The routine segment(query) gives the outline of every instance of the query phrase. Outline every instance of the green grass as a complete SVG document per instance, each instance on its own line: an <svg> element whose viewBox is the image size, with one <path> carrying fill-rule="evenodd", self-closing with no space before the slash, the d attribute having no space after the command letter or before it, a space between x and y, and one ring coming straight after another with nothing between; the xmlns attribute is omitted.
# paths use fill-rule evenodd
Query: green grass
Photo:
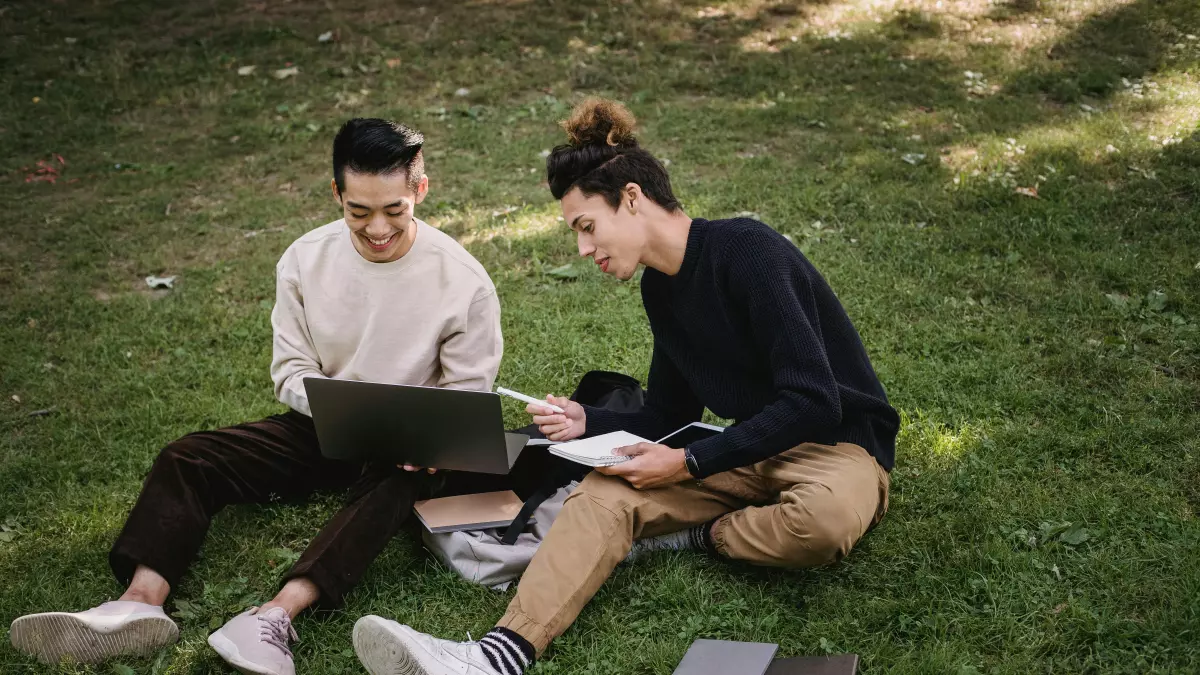
<svg viewBox="0 0 1200 675"><path fill-rule="evenodd" d="M618 284L582 262L573 282L546 273L573 260L574 244L544 186L539 153L561 139L554 124L584 92L625 99L644 122L643 143L666 159L689 214L716 218L750 210L792 238L826 275L856 322L893 401L904 415L889 516L844 562L826 569L781 573L721 564L692 555L663 556L620 570L536 669L538 673L669 673L694 637L776 641L785 655L854 651L871 673L1190 672L1200 671L1200 194L1200 6L1192 0L833 0L786 3L667 0L625 2L507 1L458 3L278 2L12 2L0 9L0 197L5 206L0 258L0 620L49 609L79 610L119 594L105 558L158 447L186 432L277 412L268 374L274 262L293 238L338 216L328 192L331 133L349 115L395 116L427 133L432 192L419 215L460 238L490 271L501 293L507 349L501 380L517 390L567 392L586 369L609 368L645 377L651 342L635 284ZM281 572L338 504L336 494L309 504L232 509L218 517L202 558L175 596L183 639L158 657L61 672L222 673L203 638L246 603L268 599ZM385 614L447 638L482 634L500 614L509 597L458 581L402 535L384 552L344 610L299 620L301 673L361 672L349 644L352 622L363 613ZM26 175L57 152L67 160L56 183L26 181ZM157 272L180 275L174 292L149 294L140 278ZM0 671L45 672L3 643ZM291 62L300 75L278 81L269 74ZM505 419L525 423L514 404Z"/></svg>

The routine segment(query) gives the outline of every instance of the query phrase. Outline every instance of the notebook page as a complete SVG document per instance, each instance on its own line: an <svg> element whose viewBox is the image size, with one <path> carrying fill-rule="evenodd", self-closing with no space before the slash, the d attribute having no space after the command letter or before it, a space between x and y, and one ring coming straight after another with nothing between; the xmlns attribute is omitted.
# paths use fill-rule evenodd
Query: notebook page
<svg viewBox="0 0 1200 675"><path fill-rule="evenodd" d="M617 448L633 445L650 441L625 431L617 431L590 438L578 440L551 446L554 450L574 456L599 461L611 461L614 456L612 451Z"/></svg>

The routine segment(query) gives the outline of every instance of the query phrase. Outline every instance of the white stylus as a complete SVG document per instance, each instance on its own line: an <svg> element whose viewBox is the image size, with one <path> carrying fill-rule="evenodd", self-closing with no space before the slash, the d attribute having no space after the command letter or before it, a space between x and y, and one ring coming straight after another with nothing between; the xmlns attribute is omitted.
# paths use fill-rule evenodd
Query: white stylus
<svg viewBox="0 0 1200 675"><path fill-rule="evenodd" d="M550 409L555 413L562 414L566 412L561 408L545 401L536 399L518 392L501 387L497 387L496 393L516 399L534 405L541 405Z"/></svg>

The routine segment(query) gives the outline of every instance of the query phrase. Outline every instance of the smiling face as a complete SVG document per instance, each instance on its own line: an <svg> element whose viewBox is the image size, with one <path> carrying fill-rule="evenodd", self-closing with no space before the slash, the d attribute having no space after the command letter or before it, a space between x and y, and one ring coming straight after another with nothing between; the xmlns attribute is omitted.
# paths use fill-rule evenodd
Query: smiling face
<svg viewBox="0 0 1200 675"><path fill-rule="evenodd" d="M345 189L340 194L335 181L333 188L335 198L343 208L345 221L350 230L353 243L359 254L369 262L385 263L397 260L409 251L416 237L415 206L423 201L428 191L428 178L423 177L415 190L408 185L406 172L400 171L380 174L364 173L347 170L344 179Z"/></svg>
<svg viewBox="0 0 1200 675"><path fill-rule="evenodd" d="M631 184L622 194L621 204L615 209L600 195L586 196L577 188L572 189L564 195L561 201L564 219L576 233L580 255L592 258L602 271L622 280L629 280L636 273L646 243L645 226L637 208L638 200L644 198L638 186Z"/></svg>

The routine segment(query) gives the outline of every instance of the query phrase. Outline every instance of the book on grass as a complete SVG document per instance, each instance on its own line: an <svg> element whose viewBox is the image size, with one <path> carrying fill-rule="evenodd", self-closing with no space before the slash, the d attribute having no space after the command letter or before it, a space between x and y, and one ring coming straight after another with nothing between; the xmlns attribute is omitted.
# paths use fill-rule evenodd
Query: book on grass
<svg viewBox="0 0 1200 675"><path fill-rule="evenodd" d="M771 663L778 648L778 644L698 639L689 648L673 675L764 675Z"/></svg>
<svg viewBox="0 0 1200 675"><path fill-rule="evenodd" d="M419 520L428 531L435 534L467 530L480 530L505 527L511 524L522 508L523 502L512 490L463 495L419 501L415 503L414 510ZM531 517L528 523L532 524L537 521Z"/></svg>
<svg viewBox="0 0 1200 675"><path fill-rule="evenodd" d="M622 447L651 442L644 438L625 431L617 431L606 434L549 446L549 452L569 460L592 467L610 466L629 460L628 456L614 455L613 451ZM689 444L707 437L723 432L724 428L697 422L688 425L655 442L675 448L684 448Z"/></svg>
<svg viewBox="0 0 1200 675"><path fill-rule="evenodd" d="M766 671L766 675L853 675L857 672L858 656L854 654L842 654L829 656L807 656L776 659Z"/></svg>

